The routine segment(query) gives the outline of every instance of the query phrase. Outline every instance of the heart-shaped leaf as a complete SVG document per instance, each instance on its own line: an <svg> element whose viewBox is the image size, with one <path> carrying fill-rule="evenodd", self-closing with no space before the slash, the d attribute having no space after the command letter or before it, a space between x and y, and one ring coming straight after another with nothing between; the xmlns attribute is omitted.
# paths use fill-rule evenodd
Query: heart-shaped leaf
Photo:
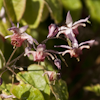
<svg viewBox="0 0 100 100"><path fill-rule="evenodd" d="M12 21L19 21L22 17L24 13L26 4L26 0L2 0L4 1L4 5L6 9L6 11L10 19L11 17Z"/></svg>
<svg viewBox="0 0 100 100"><path fill-rule="evenodd" d="M42 94L39 90L28 84L20 84L18 85L13 85L12 89L11 90L12 94L15 95L18 99L25 100L44 100L44 98Z"/></svg>
<svg viewBox="0 0 100 100"><path fill-rule="evenodd" d="M21 72L17 74L25 83L30 84L36 88L40 90L41 90L42 94L43 93L45 99L46 97L46 100L49 100L50 94L50 87L48 83L48 80L46 76L42 76L44 72L42 71L44 70L42 66L34 64L30 65L28 68L28 72ZM20 80L19 78L18 80Z"/></svg>
<svg viewBox="0 0 100 100"><path fill-rule="evenodd" d="M27 0L26 2L26 6L25 13L24 13L22 22L24 25L28 24L29 26L29 27L33 28L37 28L41 20L43 9L44 4L44 0Z"/></svg>

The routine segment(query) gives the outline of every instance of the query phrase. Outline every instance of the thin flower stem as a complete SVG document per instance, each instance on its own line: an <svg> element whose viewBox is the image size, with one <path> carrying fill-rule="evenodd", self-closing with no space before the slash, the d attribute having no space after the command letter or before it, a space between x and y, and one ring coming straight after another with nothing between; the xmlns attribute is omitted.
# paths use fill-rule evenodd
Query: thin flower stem
<svg viewBox="0 0 100 100"><path fill-rule="evenodd" d="M24 54L24 52L16 58L14 59L10 62L9 62L8 66L9 65L18 60L20 59L18 58L21 58Z"/></svg>
<svg viewBox="0 0 100 100"><path fill-rule="evenodd" d="M17 74L13 71L10 67L6 66L7 69L12 72L15 76L19 77L21 81L23 81L25 83Z"/></svg>
<svg viewBox="0 0 100 100"><path fill-rule="evenodd" d="M57 100L58 100L58 97L55 93L52 87L52 85L50 85L50 88L53 94Z"/></svg>
<svg viewBox="0 0 100 100"><path fill-rule="evenodd" d="M60 39L65 41L67 40L65 40L61 37L51 37L49 38L48 38L41 42L41 44L45 43L50 39Z"/></svg>
<svg viewBox="0 0 100 100"><path fill-rule="evenodd" d="M67 68L68 66L68 65L65 60L61 55L59 55L61 59L64 63L66 66Z"/></svg>
<svg viewBox="0 0 100 100"><path fill-rule="evenodd" d="M16 47L13 51L6 64L7 65L8 65L11 59L16 51L18 47Z"/></svg>
<svg viewBox="0 0 100 100"><path fill-rule="evenodd" d="M42 44L45 43L50 39L57 39L57 37L52 37L48 38L41 42Z"/></svg>
<svg viewBox="0 0 100 100"><path fill-rule="evenodd" d="M20 57L21 58L24 54L24 52L16 58L12 60L12 61L7 64L5 64L7 65L3 67L3 69L7 68L5 67L8 66L17 61L17 59L18 61Z"/></svg>

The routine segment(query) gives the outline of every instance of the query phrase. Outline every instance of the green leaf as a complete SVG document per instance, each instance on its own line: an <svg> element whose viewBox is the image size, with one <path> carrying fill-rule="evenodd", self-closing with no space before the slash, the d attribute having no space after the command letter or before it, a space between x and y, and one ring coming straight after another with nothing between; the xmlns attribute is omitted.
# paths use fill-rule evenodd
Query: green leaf
<svg viewBox="0 0 100 100"><path fill-rule="evenodd" d="M26 4L26 0L2 0L4 1L4 5L6 9L7 14L9 17L9 19L10 17L12 21L19 21L22 17L24 13Z"/></svg>
<svg viewBox="0 0 100 100"><path fill-rule="evenodd" d="M97 21L99 21L100 24L100 0L85 0L85 3L89 11L91 18Z"/></svg>
<svg viewBox="0 0 100 100"><path fill-rule="evenodd" d="M42 76L44 72L43 73L44 68L43 70L42 66L34 64L30 65L28 68L28 72L21 72L17 74L20 78L24 80L24 82L25 82L32 85L33 86L38 89L41 90L42 94L43 93L45 99L46 97L46 100L49 100L50 94L50 86L49 86L47 77L43 76Z"/></svg>
<svg viewBox="0 0 100 100"><path fill-rule="evenodd" d="M68 100L68 92L66 83L62 80L60 79L61 80L56 80L55 85L51 85L51 90L54 95L56 99L57 100Z"/></svg>
<svg viewBox="0 0 100 100"><path fill-rule="evenodd" d="M50 13L55 22L56 23L60 23L62 20L62 7L59 1L60 0L45 0Z"/></svg>
<svg viewBox="0 0 100 100"><path fill-rule="evenodd" d="M26 6L25 13L24 13L22 22L24 25L28 24L30 28L37 28L41 20L43 9L44 4L44 0L27 0L26 2Z"/></svg>
<svg viewBox="0 0 100 100"><path fill-rule="evenodd" d="M46 4L45 3L43 10L41 21L44 22L42 21L46 20L47 16L48 18L49 12L49 11Z"/></svg>
<svg viewBox="0 0 100 100"><path fill-rule="evenodd" d="M100 96L100 84L95 84L97 85L88 86L84 87L85 90L90 91L96 93L97 96Z"/></svg>
<svg viewBox="0 0 100 100"><path fill-rule="evenodd" d="M44 100L44 98L42 94L39 90L28 84L20 84L18 85L13 85L12 89L11 90L12 94L15 95L18 99L25 100Z"/></svg>
<svg viewBox="0 0 100 100"><path fill-rule="evenodd" d="M82 4L80 0L60 0L62 4L66 10L67 12L69 9L72 16L74 22L75 21L79 19L82 11ZM87 0L85 1L89 1L91 0Z"/></svg>
<svg viewBox="0 0 100 100"><path fill-rule="evenodd" d="M0 11L3 5L3 0L0 0Z"/></svg>
<svg viewBox="0 0 100 100"><path fill-rule="evenodd" d="M6 19L6 23L4 23L1 19L0 22L0 35L5 36L10 34L11 33L7 30L10 26L10 24L7 18Z"/></svg>
<svg viewBox="0 0 100 100"><path fill-rule="evenodd" d="M7 95L11 95L10 89L12 88L12 84L5 84L3 81L3 83L0 87L0 91L3 91L1 92Z"/></svg>

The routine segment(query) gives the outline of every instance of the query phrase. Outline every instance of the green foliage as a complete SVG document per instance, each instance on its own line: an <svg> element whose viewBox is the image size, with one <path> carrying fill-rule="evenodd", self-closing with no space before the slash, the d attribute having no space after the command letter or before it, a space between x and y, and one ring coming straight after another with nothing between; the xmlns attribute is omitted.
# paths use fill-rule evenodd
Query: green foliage
<svg viewBox="0 0 100 100"><path fill-rule="evenodd" d="M100 25L100 0L0 0L0 11L2 7L4 7L6 12L5 12L4 16L0 17L0 77L2 78L4 82L3 83L0 87L0 94L5 93L3 94L9 95L13 94L17 98L9 99L3 99L6 100L57 100L68 100L69 97L66 83L68 80L69 84L68 85L76 92L77 87L84 83L85 79L89 78L87 77L85 78L80 74L82 71L86 73L83 75L85 76L89 76L85 74L88 73L86 67L90 68L90 66L96 62L96 60L95 62L96 57L100 55L99 53L100 49L97 50L90 54L91 53L89 53L81 57L84 59L80 58L80 62L77 64L73 59L73 63L65 56L64 55L65 59L63 60L68 62L68 66L72 66L69 70L65 68L65 64L63 65L61 70L60 71L55 69L56 72L60 72L63 74L62 77L66 82L61 79L50 82L47 74L46 73L43 77L43 73L46 71L44 70L54 71L55 66L52 66L52 62L49 63L45 61L38 64L31 64L35 62L33 62L33 56L31 55L29 59L23 57L10 64L8 67L12 69L17 68L24 67L25 65L27 71L24 71L14 70L16 76L15 80L13 84L11 84L11 80L13 80L12 76L11 78L11 73L7 70L6 69L7 66L3 70L3 68L6 64L8 57L13 49L11 48L10 47L9 41L4 39L5 36L13 34L7 30L7 29L11 27L11 22L12 22L16 25L17 22L19 22L21 26L28 25L29 27L26 32L36 39L40 42L47 36L48 32L48 26L52 23L61 24L65 21L65 15L69 10L71 14L73 21L75 21L86 16L90 15L91 21L96 20ZM98 35L98 40L100 40L99 37L99 29L95 32L93 33L91 29L87 28L89 29L84 28L82 31L84 34L79 35L78 40L79 38L79 42L89 38L95 38L94 36ZM100 96L100 84L96 84L98 85L89 86L85 87L85 90L91 91L95 93L98 96ZM51 48L51 46L55 44L54 43L58 45L59 44L60 41L58 40L58 44L57 43L56 40L50 40L49 46L47 42L47 48ZM23 52L23 45L22 48L18 48L19 51L15 53L14 57L11 58L11 60L16 59L16 55L18 56ZM72 95L74 99L74 100L78 100L79 94L76 98ZM6 21L7 22L3 22L3 17L5 17ZM97 27L96 25L92 25L92 27ZM78 86L77 84L77 80L79 80ZM98 61L100 65L100 58ZM82 69L80 69L84 67L85 71ZM3 76L1 74L4 70ZM67 72L68 76L66 78L66 74ZM76 74L76 81L74 78ZM69 89L70 90L72 94L74 92ZM76 87L74 89L75 83ZM81 98L82 100L82 96L80 94ZM79 31L80 34L82 32L80 31ZM92 62L91 64L91 60L92 58ZM92 52L92 49L91 51L88 52ZM86 10L87 7L87 12ZM17 65L15 66L12 65ZM5 70L7 71L6 73ZM76 67L75 66L76 63Z"/></svg>
<svg viewBox="0 0 100 100"><path fill-rule="evenodd" d="M12 88L12 84L5 84L3 81L3 83L0 87L0 91L3 91L1 92L7 95L11 95L11 93L10 89Z"/></svg>
<svg viewBox="0 0 100 100"><path fill-rule="evenodd" d="M26 2L26 6L25 13L24 13L22 22L24 25L26 24L30 25L28 26L32 28L37 28L37 27L39 24L41 20L43 10L44 4L44 0L27 0Z"/></svg>
<svg viewBox="0 0 100 100"><path fill-rule="evenodd" d="M62 4L66 10L66 11L70 11L74 21L78 20L80 18L82 10L82 4L80 0L60 0Z"/></svg>
<svg viewBox="0 0 100 100"><path fill-rule="evenodd" d="M46 4L45 3L43 10L41 21L43 21L41 22L45 21L45 20L48 16L49 15L49 11Z"/></svg>
<svg viewBox="0 0 100 100"><path fill-rule="evenodd" d="M0 18L0 35L5 36L10 34L10 33L7 29L11 26L10 23L6 17L6 22L4 23Z"/></svg>
<svg viewBox="0 0 100 100"><path fill-rule="evenodd" d="M88 91L94 92L97 96L100 96L100 84L95 84L97 85L88 86L87 85L84 89Z"/></svg>
<svg viewBox="0 0 100 100"><path fill-rule="evenodd" d="M3 5L3 0L0 0L0 11Z"/></svg>
<svg viewBox="0 0 100 100"><path fill-rule="evenodd" d="M9 18L11 18L11 20L15 22L16 21L20 21L20 20L22 17L25 10L26 0L2 0L4 1L4 5L6 9L6 11L8 15Z"/></svg>
<svg viewBox="0 0 100 100"><path fill-rule="evenodd" d="M4 37L0 36L0 70L4 65L5 67L5 62L6 64L5 59L5 58L3 54L4 52L4 43L3 38Z"/></svg>
<svg viewBox="0 0 100 100"><path fill-rule="evenodd" d="M12 94L16 96L18 99L25 100L44 100L44 98L40 91L32 86L28 84L21 84L17 85L13 85L11 90Z"/></svg>
<svg viewBox="0 0 100 100"><path fill-rule="evenodd" d="M51 90L54 95L55 95L56 99L57 100L68 100L68 92L66 83L62 80L61 79L56 81L55 80L55 85L51 85Z"/></svg>
<svg viewBox="0 0 100 100"><path fill-rule="evenodd" d="M48 99L49 99L50 95L50 89L48 81L48 78L43 76L43 74L44 70L42 66L34 64L30 65L28 68L28 72L24 72L20 73L22 72L18 73L18 77L19 75L21 79L25 81L23 82L25 82L32 85L33 86L38 89L41 90L44 95L45 98Z"/></svg>
<svg viewBox="0 0 100 100"><path fill-rule="evenodd" d="M100 9L99 11L100 7L100 0L85 0L85 3L88 9L89 13L91 16L91 18L99 22L100 24Z"/></svg>
<svg viewBox="0 0 100 100"><path fill-rule="evenodd" d="M0 51L0 70L4 65L5 67L5 62L6 64L4 56L1 50Z"/></svg>
<svg viewBox="0 0 100 100"><path fill-rule="evenodd" d="M60 23L62 20L62 7L59 1L60 0L45 0L46 2L51 15L55 22L56 23Z"/></svg>

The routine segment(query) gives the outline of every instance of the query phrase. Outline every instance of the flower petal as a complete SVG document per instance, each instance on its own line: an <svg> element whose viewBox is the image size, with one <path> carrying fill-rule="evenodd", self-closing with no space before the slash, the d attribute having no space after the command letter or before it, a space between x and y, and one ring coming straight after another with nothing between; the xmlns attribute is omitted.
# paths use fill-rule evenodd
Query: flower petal
<svg viewBox="0 0 100 100"><path fill-rule="evenodd" d="M72 52L74 51L70 50L66 50L62 53L63 57L66 53L70 53L71 57L72 57Z"/></svg>
<svg viewBox="0 0 100 100"><path fill-rule="evenodd" d="M31 51L31 48L30 47L26 47L25 50L25 56L27 53L28 58L30 54L29 51Z"/></svg>
<svg viewBox="0 0 100 100"><path fill-rule="evenodd" d="M49 32L47 38L52 37L54 37L58 32L58 27L54 24L50 24L49 28L48 26Z"/></svg>
<svg viewBox="0 0 100 100"><path fill-rule="evenodd" d="M61 69L61 60L57 58L57 59L54 60L54 64L56 65L58 69Z"/></svg>
<svg viewBox="0 0 100 100"><path fill-rule="evenodd" d="M56 79L57 75L57 73L53 71L46 71L45 73L44 71L43 77L46 73L48 76L50 81L54 81Z"/></svg>
<svg viewBox="0 0 100 100"><path fill-rule="evenodd" d="M31 44L33 44L33 40L32 36L28 35L27 33L23 33L22 35L21 33L21 38L24 39L25 39Z"/></svg>
<svg viewBox="0 0 100 100"><path fill-rule="evenodd" d="M66 22L67 26L72 27L73 22L72 18L70 14L70 11L68 11L66 18Z"/></svg>
<svg viewBox="0 0 100 100"><path fill-rule="evenodd" d="M65 45L60 45L56 46L56 45L53 47L60 47L62 48L73 49L69 46Z"/></svg>
<svg viewBox="0 0 100 100"><path fill-rule="evenodd" d="M37 51L42 51L42 52L46 49L46 45L44 44L39 44L37 47Z"/></svg>
<svg viewBox="0 0 100 100"><path fill-rule="evenodd" d="M21 33L25 32L28 27L28 25L27 25L25 26L24 26L20 28L19 29L20 34Z"/></svg>
<svg viewBox="0 0 100 100"><path fill-rule="evenodd" d="M79 44L79 46L81 46L85 44L93 45L92 44L96 41L94 40L88 40L90 41L86 41Z"/></svg>
<svg viewBox="0 0 100 100"><path fill-rule="evenodd" d="M87 17L84 19L80 19L80 20L73 23L73 26L80 23L87 22L90 17L89 15L88 17Z"/></svg>
<svg viewBox="0 0 100 100"><path fill-rule="evenodd" d="M73 29L69 29L69 30L70 31L66 30L66 33L65 33L68 38L72 41L72 47L74 48L78 48L78 42L76 38L75 39L75 35L72 30Z"/></svg>
<svg viewBox="0 0 100 100"><path fill-rule="evenodd" d="M85 48L88 49L91 47L89 45L85 45L78 48L81 50Z"/></svg>
<svg viewBox="0 0 100 100"><path fill-rule="evenodd" d="M5 36L5 39L10 38L13 36L11 35L7 35L9 36Z"/></svg>
<svg viewBox="0 0 100 100"><path fill-rule="evenodd" d="M8 30L14 33L19 34L21 34L19 32L19 28L18 28L14 26L14 27L9 28Z"/></svg>
<svg viewBox="0 0 100 100"><path fill-rule="evenodd" d="M0 18L3 18L5 14L5 10L4 7L2 7L0 13Z"/></svg>

